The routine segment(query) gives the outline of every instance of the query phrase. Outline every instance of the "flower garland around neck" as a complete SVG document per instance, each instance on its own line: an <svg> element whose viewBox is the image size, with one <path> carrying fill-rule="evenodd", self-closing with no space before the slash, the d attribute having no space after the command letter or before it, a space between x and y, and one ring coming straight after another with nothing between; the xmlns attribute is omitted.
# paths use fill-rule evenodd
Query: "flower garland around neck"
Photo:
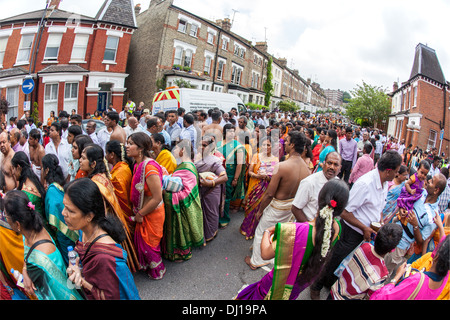
<svg viewBox="0 0 450 320"><path fill-rule="evenodd" d="M322 258L326 257L327 254L330 248L331 242L331 238L333 219L333 215L334 209L333 209L336 205L336 201L332 200L331 200L329 205L326 206L320 210L319 214L320 218L324 219L325 221L324 230L323 241L321 251L321 256Z"/></svg>

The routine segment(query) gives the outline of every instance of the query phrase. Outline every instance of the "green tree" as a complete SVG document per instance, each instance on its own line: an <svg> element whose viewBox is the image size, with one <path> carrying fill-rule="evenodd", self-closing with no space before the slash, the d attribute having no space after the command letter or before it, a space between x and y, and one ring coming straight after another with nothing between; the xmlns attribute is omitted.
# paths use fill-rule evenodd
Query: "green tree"
<svg viewBox="0 0 450 320"><path fill-rule="evenodd" d="M351 96L349 92L345 91L343 93L343 100L342 98L343 103L347 103L351 100Z"/></svg>
<svg viewBox="0 0 450 320"><path fill-rule="evenodd" d="M363 85L358 85L351 93L353 97L350 100L347 106L347 116L354 121L361 119L366 122L371 126L373 126L381 124L383 120L387 120L391 107L391 103L389 98L385 92L381 87L373 86L368 84L363 81Z"/></svg>
<svg viewBox="0 0 450 320"><path fill-rule="evenodd" d="M264 104L267 108L268 107L270 106L271 98L273 94L274 86L273 88L272 77L273 79L272 72L272 57L269 57L268 63L267 66L267 71L266 80L263 86L263 87L265 94Z"/></svg>
<svg viewBox="0 0 450 320"><path fill-rule="evenodd" d="M287 100L283 100L278 103L278 107L280 111L285 112L294 112L298 110L300 108L292 101Z"/></svg>

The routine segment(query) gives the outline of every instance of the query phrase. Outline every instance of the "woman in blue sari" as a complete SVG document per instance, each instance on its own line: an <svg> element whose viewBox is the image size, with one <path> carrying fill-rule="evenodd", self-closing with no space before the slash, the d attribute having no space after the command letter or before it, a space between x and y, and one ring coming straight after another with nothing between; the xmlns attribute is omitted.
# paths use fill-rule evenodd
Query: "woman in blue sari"
<svg viewBox="0 0 450 320"><path fill-rule="evenodd" d="M14 231L23 235L25 263L22 273L23 274L25 291L31 296L35 295L38 300L81 300L83 299L79 292L72 286L68 286L68 280L66 274L66 268L62 257L51 237L45 228L42 217L35 209L33 204L29 201L28 197L23 191L15 190L11 190L4 196L6 220Z"/></svg>
<svg viewBox="0 0 450 320"><path fill-rule="evenodd" d="M224 167L225 166L228 179L226 184L224 210L223 215L219 220L219 224L221 228L225 228L230 223L230 203L235 200L244 199L245 195L245 168L246 148L235 139L235 127L230 124L226 124L223 128L224 141L217 144L218 150L224 157L225 159Z"/></svg>
<svg viewBox="0 0 450 320"><path fill-rule="evenodd" d="M335 130L329 129L331 130L328 130L326 138L325 137L324 147L319 156L319 161L316 172L321 171L322 171L322 165L325 160L327 155L332 152L338 151L337 144L337 134Z"/></svg>
<svg viewBox="0 0 450 320"><path fill-rule="evenodd" d="M386 199L386 204L382 212L383 220L384 224L390 223L394 216L397 208L397 200L405 183L406 179L408 179L409 175L409 170L405 165L401 165L399 170L392 182L389 185L388 193Z"/></svg>
<svg viewBox="0 0 450 320"><path fill-rule="evenodd" d="M52 228L56 229L56 244L63 258L66 265L68 264L68 252L67 248L70 246L74 247L79 235L77 231L73 231L68 228L62 215L63 207L64 190L63 188L65 181L64 176L57 156L53 154L46 154L42 160L42 170L41 172L42 178L46 183L47 189L45 197L45 212L47 220Z"/></svg>

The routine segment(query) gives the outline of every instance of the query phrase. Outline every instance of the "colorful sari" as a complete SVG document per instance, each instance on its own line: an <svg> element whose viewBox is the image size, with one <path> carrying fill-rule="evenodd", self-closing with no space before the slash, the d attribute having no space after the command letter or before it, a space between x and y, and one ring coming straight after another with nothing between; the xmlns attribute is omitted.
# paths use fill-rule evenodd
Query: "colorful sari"
<svg viewBox="0 0 450 320"><path fill-rule="evenodd" d="M196 168L192 162L183 162L177 167L172 176L182 178L184 189L175 193L166 192L164 195L164 201L166 212L164 226L164 235L162 244L164 257L169 260L189 260L192 256L192 248L204 245L203 216L199 194L198 181L198 173Z"/></svg>
<svg viewBox="0 0 450 320"><path fill-rule="evenodd" d="M83 298L74 287L68 285L69 281L66 275L66 266L59 250L55 247L55 251L48 255L36 248L31 253L28 257L26 264L28 275L36 288L35 293L39 301L40 300L83 300ZM30 248L24 245L24 255L27 256Z"/></svg>
<svg viewBox="0 0 450 320"><path fill-rule="evenodd" d="M156 161L157 163L165 168L169 174L173 173L177 166L176 160L172 153L169 150L165 149L158 154Z"/></svg>
<svg viewBox="0 0 450 320"><path fill-rule="evenodd" d="M166 271L161 255L161 248L160 244L163 234L165 215L165 208L162 200L157 208L143 217L142 223L137 223L134 235L134 241L140 265L144 268L148 268L147 272L150 277L154 279L162 279ZM132 183L131 194L131 199L133 206L133 211L136 212L143 207L145 197L153 197L146 183L146 177L153 175L158 175L162 187L163 175L163 171L161 166L153 159L152 158L135 165Z"/></svg>
<svg viewBox="0 0 450 320"><path fill-rule="evenodd" d="M87 243L77 242L75 249L78 253L83 266L82 274L86 281L93 286L92 291L84 290L87 300L140 300L139 294L135 284L134 279L127 265L127 252L118 244L110 244L95 242L91 247L87 256L86 253L88 246L84 246Z"/></svg>
<svg viewBox="0 0 450 320"><path fill-rule="evenodd" d="M199 187L201 206L203 210L203 220L204 236L206 241L212 240L218 232L219 220L220 216L223 215L223 211L225 198L225 184L220 184L212 188L208 187ZM198 173L212 172L218 177L226 174L226 170L223 166L221 159L214 155L209 155L198 161L195 164Z"/></svg>
<svg viewBox="0 0 450 320"><path fill-rule="evenodd" d="M21 271L24 266L24 252L23 237L12 230L9 224L4 219L0 219L0 270L8 286L12 288L15 294L12 297L13 300L18 299L27 299L24 290L16 285L16 281L10 270L12 269Z"/></svg>
<svg viewBox="0 0 450 320"><path fill-rule="evenodd" d="M45 202L45 211L47 219L50 225L56 228L56 244L61 254L66 265L68 265L68 254L67 247L70 246L74 247L75 244L79 237L78 231L74 231L69 229L66 224L62 212L64 208L63 202L64 194L64 189L60 185L56 183L52 183L48 188L46 193Z"/></svg>
<svg viewBox="0 0 450 320"><path fill-rule="evenodd" d="M133 215L132 204L130 198L132 177L132 173L130 167L126 162L120 161L114 165L111 171L111 182L114 188L114 192L116 196L120 206L125 216L125 220L132 235L134 234L135 223L129 218Z"/></svg>
<svg viewBox="0 0 450 320"><path fill-rule="evenodd" d="M269 181L258 179L251 177L249 181L245 204L245 217L240 228L240 232L248 239L252 239L255 233L256 228L261 217L257 215L262 198L266 191L269 184ZM259 154L255 154L253 157L252 162L254 164L253 171L256 174L267 174L271 176L275 167L279 162L277 157L273 156L266 160L262 160Z"/></svg>
<svg viewBox="0 0 450 320"><path fill-rule="evenodd" d="M304 289L308 287L311 283L302 283L301 278L297 279L304 268L313 250L313 226L309 223L297 223L289 222L285 223L277 223L273 239L273 244L275 249L274 268L259 281L246 287L238 293L236 300L289 300L295 300ZM338 238L337 236L331 245L334 245ZM319 269L317 275L321 274Z"/></svg>
<svg viewBox="0 0 450 320"><path fill-rule="evenodd" d="M245 167L246 151L245 147L236 140L232 140L224 145L218 146L218 151L224 156L225 160L224 164L228 178L226 185L226 191L223 217L219 219L220 226L224 227L228 225L230 221L230 203L238 199L244 199L245 195ZM233 187L232 184L238 163L238 152L243 154L244 163L242 163L242 167L236 186Z"/></svg>
<svg viewBox="0 0 450 320"><path fill-rule="evenodd" d="M93 176L91 180L95 182L99 188L103 198L107 215L110 214L114 215L119 218L123 225L126 236L126 238L121 244L128 254L128 258L127 262L129 267L132 272L136 272L139 268L139 262L137 256L136 251L133 244L133 237L130 229L128 226L127 218L121 208L118 200L116 196L114 191L114 187L110 179L103 173L100 173Z"/></svg>
<svg viewBox="0 0 450 320"><path fill-rule="evenodd" d="M395 186L394 186L390 189L389 190L386 199L386 204L382 212L383 220L385 224L391 222L393 218L395 215L397 208L397 200L405 183L406 182L404 182L399 185Z"/></svg>

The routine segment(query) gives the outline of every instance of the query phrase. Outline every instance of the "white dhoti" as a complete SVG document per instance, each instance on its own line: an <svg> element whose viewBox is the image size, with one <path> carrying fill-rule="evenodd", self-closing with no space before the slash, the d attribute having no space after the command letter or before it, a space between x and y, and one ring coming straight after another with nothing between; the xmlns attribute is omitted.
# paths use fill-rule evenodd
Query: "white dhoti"
<svg viewBox="0 0 450 320"><path fill-rule="evenodd" d="M294 199L283 200L273 199L270 204L266 208L263 213L256 229L255 232L252 248L253 246L252 255L250 261L252 265L256 267L260 267L268 264L273 262L273 259L269 260L263 260L261 256L261 243L264 231L269 228L276 225L278 223L284 223L290 221L293 215L291 211L292 203Z"/></svg>
<svg viewBox="0 0 450 320"><path fill-rule="evenodd" d="M32 171L36 174L40 181L41 177L41 167L34 165L36 164L31 163L32 169Z"/></svg>

